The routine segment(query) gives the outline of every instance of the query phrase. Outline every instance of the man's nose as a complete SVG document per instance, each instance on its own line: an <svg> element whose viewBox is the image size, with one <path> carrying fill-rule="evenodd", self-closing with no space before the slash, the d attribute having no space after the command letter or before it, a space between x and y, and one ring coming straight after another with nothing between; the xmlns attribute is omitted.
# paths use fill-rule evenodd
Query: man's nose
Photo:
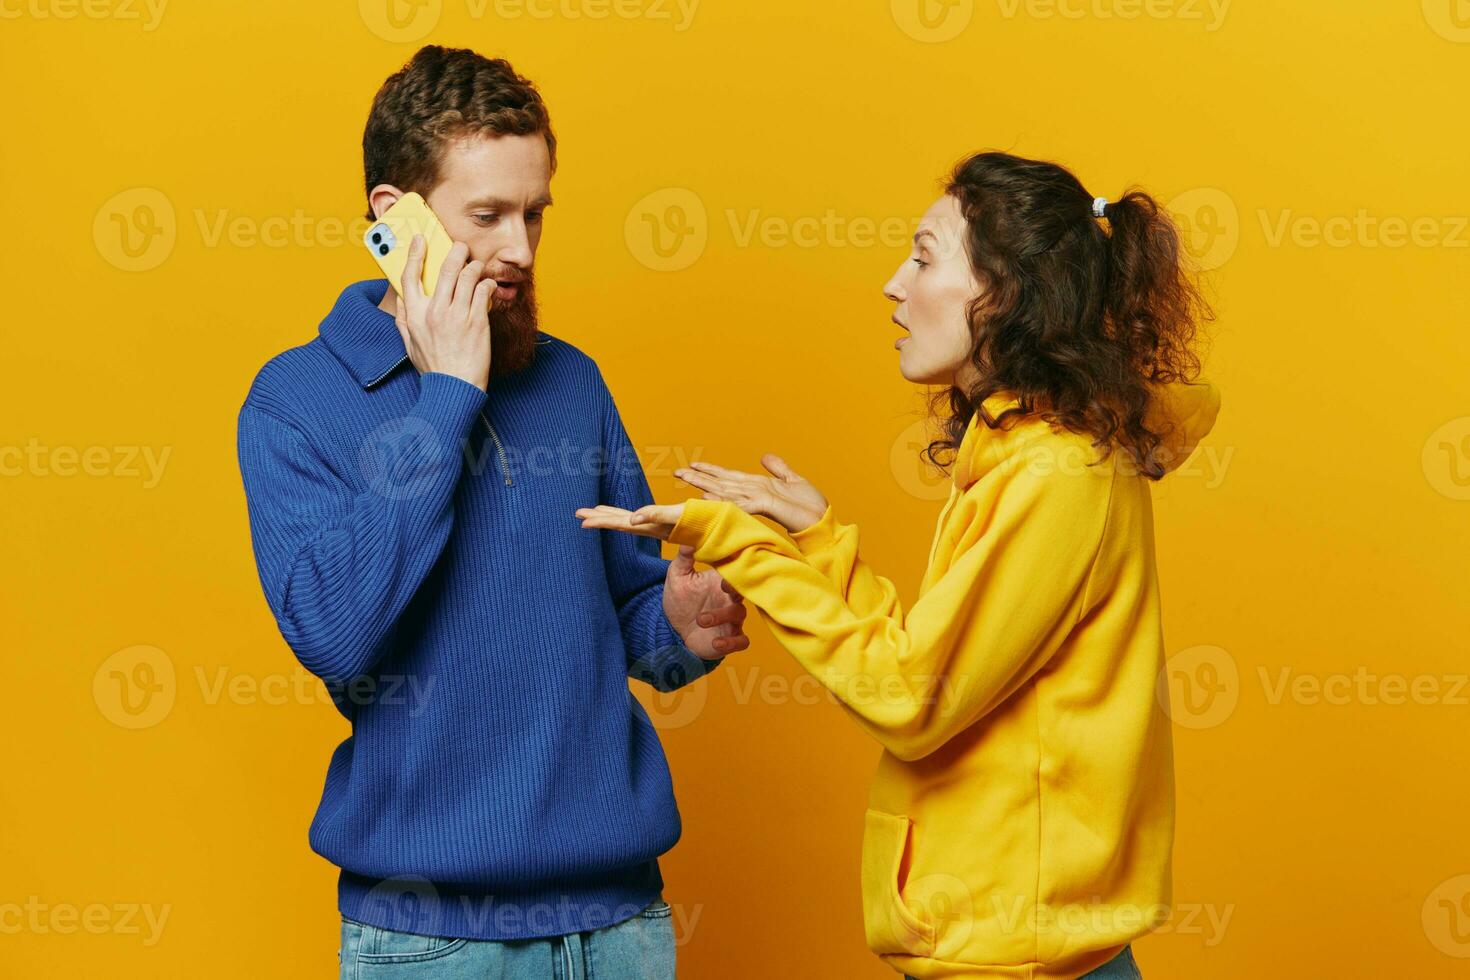
<svg viewBox="0 0 1470 980"><path fill-rule="evenodd" d="M503 264L510 265L522 270L528 269L532 263L534 256L526 229L523 223L517 222L508 232L507 236L496 252L495 258Z"/></svg>

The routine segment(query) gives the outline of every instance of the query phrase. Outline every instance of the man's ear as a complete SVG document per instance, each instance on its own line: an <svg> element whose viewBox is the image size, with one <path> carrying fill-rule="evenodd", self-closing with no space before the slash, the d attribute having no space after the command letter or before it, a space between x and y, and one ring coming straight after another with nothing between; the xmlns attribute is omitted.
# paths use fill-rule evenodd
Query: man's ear
<svg viewBox="0 0 1470 980"><path fill-rule="evenodd" d="M369 195L369 202L375 218L381 218L384 213L406 193L392 184L380 184L373 187Z"/></svg>

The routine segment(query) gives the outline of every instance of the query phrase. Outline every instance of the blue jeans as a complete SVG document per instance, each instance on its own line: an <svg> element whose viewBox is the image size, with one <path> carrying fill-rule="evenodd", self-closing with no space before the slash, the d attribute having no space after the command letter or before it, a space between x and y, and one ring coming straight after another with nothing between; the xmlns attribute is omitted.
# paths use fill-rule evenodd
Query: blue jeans
<svg viewBox="0 0 1470 980"><path fill-rule="evenodd" d="M675 946L671 906L659 899L630 919L604 929L556 937L505 942L431 937L394 931L342 918L340 955L340 980L525 980L675 980Z"/></svg>
<svg viewBox="0 0 1470 980"><path fill-rule="evenodd" d="M1130 946L1126 946L1114 958L1096 969L1085 974L1078 980L1142 980L1142 976L1132 955ZM916 980L912 976L905 980Z"/></svg>

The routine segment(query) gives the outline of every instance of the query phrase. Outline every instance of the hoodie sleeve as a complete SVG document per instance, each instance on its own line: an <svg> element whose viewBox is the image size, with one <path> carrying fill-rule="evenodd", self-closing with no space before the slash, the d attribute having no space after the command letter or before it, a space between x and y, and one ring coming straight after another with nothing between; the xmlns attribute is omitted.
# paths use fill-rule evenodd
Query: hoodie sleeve
<svg viewBox="0 0 1470 980"><path fill-rule="evenodd" d="M863 615L899 616L900 606L896 587L891 581L877 574L861 557L858 550L859 535L857 526L838 523L830 505L821 518L810 527L794 533L791 537L802 557L815 569L827 579L852 610Z"/></svg>
<svg viewBox="0 0 1470 980"><path fill-rule="evenodd" d="M1087 589L1112 501L1112 468L1087 469L1079 475L1042 475L1020 468L1007 480L985 520L969 531L946 571L905 614L887 581L863 571L860 599L849 599L852 589L812 566L785 536L727 502L690 499L669 540L695 547L695 558L713 567L758 609L777 640L821 683L839 697L860 725L896 756L909 761L929 754L994 709L1050 660L1087 607ZM842 548L856 549L855 532Z"/></svg>

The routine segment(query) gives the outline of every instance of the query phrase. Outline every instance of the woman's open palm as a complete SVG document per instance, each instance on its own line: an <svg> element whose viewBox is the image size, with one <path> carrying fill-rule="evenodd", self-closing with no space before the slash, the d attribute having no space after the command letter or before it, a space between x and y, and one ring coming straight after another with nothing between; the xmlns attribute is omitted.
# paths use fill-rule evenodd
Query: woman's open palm
<svg viewBox="0 0 1470 980"><path fill-rule="evenodd" d="M676 477L703 491L703 498L732 502L748 513L764 516L776 521L793 534L816 523L826 511L828 502L818 489L794 471L781 457L768 453L761 457L762 466L772 475L757 475L730 469L706 462L696 462L675 471Z"/></svg>

